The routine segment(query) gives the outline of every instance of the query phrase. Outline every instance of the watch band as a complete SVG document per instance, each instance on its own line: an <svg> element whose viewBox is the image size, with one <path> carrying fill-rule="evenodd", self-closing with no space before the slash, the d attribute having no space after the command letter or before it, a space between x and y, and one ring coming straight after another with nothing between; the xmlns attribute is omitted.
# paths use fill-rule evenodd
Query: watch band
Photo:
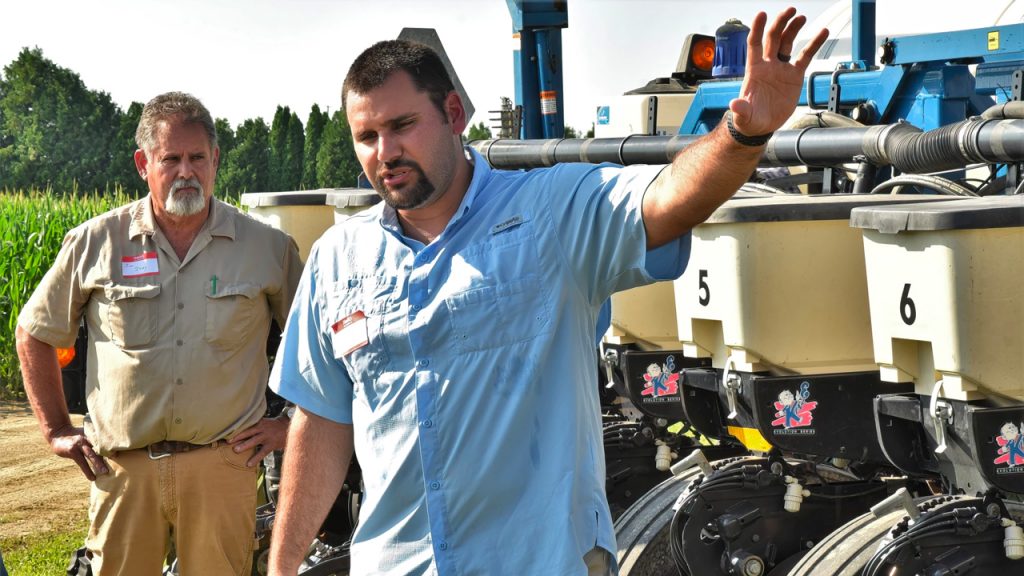
<svg viewBox="0 0 1024 576"><path fill-rule="evenodd" d="M775 132L770 132L765 134L754 136L748 136L741 133L737 130L733 122L733 113L727 110L725 117L727 128L730 135L736 142L744 146L757 147L761 146L767 143Z"/></svg>

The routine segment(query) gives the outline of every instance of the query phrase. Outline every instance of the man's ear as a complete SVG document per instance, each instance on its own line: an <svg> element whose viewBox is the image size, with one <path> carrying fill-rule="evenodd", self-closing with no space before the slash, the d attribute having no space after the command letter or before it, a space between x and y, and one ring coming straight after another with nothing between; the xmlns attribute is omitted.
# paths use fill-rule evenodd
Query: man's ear
<svg viewBox="0 0 1024 576"><path fill-rule="evenodd" d="M455 90L451 90L448 94L445 100L445 112L454 134L460 135L465 131L467 124L466 112L460 96Z"/></svg>
<svg viewBox="0 0 1024 576"><path fill-rule="evenodd" d="M213 158L215 170L219 170L219 165L220 151L219 146L214 148L213 153Z"/></svg>
<svg viewBox="0 0 1024 576"><path fill-rule="evenodd" d="M138 173L144 181L147 177L148 159L144 151L140 149L137 149L134 154L134 160Z"/></svg>

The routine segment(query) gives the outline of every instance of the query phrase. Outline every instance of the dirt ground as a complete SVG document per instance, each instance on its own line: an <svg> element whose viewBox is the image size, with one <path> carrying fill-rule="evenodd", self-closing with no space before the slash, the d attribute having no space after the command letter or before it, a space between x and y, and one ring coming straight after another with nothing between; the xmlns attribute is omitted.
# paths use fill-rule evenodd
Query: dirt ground
<svg viewBox="0 0 1024 576"><path fill-rule="evenodd" d="M0 402L0 540L47 532L81 522L87 516L89 488L90 484L73 461L54 456L43 439L35 419L26 403ZM72 416L76 425L81 425L81 416Z"/></svg>

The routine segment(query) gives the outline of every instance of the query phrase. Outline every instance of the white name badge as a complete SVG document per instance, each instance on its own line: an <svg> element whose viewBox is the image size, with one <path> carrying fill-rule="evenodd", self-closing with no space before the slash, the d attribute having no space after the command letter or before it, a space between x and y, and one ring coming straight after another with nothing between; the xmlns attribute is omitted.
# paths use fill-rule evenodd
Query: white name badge
<svg viewBox="0 0 1024 576"><path fill-rule="evenodd" d="M145 252L135 256L125 256L121 258L122 277L126 278L132 278L159 275L158 257L156 252Z"/></svg>
<svg viewBox="0 0 1024 576"><path fill-rule="evenodd" d="M335 350L341 350L343 355L346 356L352 352L368 344L368 332L367 319L365 315L362 311L358 311L334 323L331 328L335 335Z"/></svg>

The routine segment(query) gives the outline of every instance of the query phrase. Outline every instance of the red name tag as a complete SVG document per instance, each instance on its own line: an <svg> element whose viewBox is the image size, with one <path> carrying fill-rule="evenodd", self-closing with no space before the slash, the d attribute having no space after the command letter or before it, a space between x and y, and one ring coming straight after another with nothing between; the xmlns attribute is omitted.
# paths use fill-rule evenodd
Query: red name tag
<svg viewBox="0 0 1024 576"><path fill-rule="evenodd" d="M334 341L336 349L343 350L342 354L346 356L352 352L368 344L368 336L367 319L365 315L362 311L358 311L338 321L331 326L334 335Z"/></svg>
<svg viewBox="0 0 1024 576"><path fill-rule="evenodd" d="M134 278L138 277L159 275L158 257L156 252L145 252L135 256L125 256L121 258L122 276L125 278Z"/></svg>

